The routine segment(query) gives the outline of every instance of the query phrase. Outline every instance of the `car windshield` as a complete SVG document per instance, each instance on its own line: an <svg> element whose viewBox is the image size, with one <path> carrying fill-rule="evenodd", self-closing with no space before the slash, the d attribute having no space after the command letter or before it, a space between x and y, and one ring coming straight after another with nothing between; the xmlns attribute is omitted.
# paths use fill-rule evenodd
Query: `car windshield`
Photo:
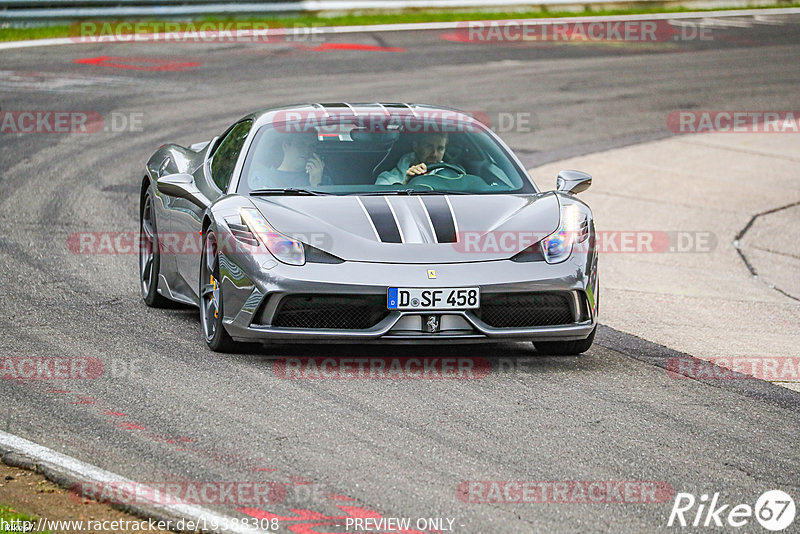
<svg viewBox="0 0 800 534"><path fill-rule="evenodd" d="M289 120L285 117L259 129L249 149L237 188L237 193L258 195L289 194L362 194L462 194L533 193L538 192L527 174L488 129L478 122L456 113L443 116L382 116L378 117L350 116L345 119L331 116L308 118L297 113Z"/></svg>

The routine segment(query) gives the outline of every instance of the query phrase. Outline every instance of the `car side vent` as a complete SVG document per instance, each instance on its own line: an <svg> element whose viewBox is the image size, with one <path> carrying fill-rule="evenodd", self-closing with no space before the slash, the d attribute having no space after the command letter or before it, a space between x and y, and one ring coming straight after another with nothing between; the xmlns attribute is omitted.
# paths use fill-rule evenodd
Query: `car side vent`
<svg viewBox="0 0 800 534"><path fill-rule="evenodd" d="M579 242L583 242L589 234L589 226L588 219L584 218L581 224L578 232L577 241Z"/></svg>
<svg viewBox="0 0 800 534"><path fill-rule="evenodd" d="M256 236L251 232L247 226L239 223L235 223L225 220L234 238L252 247L258 247L258 242Z"/></svg>

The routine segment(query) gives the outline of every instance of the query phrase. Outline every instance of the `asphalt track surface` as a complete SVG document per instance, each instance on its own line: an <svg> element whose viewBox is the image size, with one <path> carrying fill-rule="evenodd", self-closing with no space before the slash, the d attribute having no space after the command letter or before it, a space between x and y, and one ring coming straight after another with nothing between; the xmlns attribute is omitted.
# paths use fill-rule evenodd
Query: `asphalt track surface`
<svg viewBox="0 0 800 534"><path fill-rule="evenodd" d="M775 20L714 29L714 40L676 43L480 44L448 41L438 31L344 35L325 41L379 47L370 51L312 44L116 44L33 48L0 52L0 104L3 110L89 110L101 113L141 113L142 130L76 135L1 134L0 288L5 316L0 352L4 356L86 356L101 359L106 372L96 381L0 381L0 428L137 481L241 481L286 483L286 500L260 508L282 516L297 517L293 510L311 510L343 525L346 505L359 507L390 517L452 517L454 532L664 532L673 500L659 503L474 504L461 501L457 488L464 481L659 481L680 492L719 494L724 504L753 503L763 491L778 488L798 496L800 473L800 396L761 381L701 381L672 379L663 367L671 351L604 327L590 352L580 357L542 357L527 343L462 347L273 346L236 355L211 353L203 346L196 309L148 310L139 298L137 258L134 254L76 255L65 246L71 233L91 231L138 231L138 186L149 154L165 141L186 144L210 138L253 109L301 101L405 101L434 103L488 113L530 113L532 130L501 133L530 166L560 158L667 136L666 115L676 109L796 110L800 72L800 16L785 16ZM322 355L347 357L408 356L485 358L493 367L486 377L473 380L283 380L272 369L276 357ZM180 70L141 70L75 62L108 55L114 63L148 69L164 63ZM282 531L327 521L282 520ZM212 509L236 515L231 505L207 505ZM538 176L539 183L552 183L554 176ZM316 531L345 531L325 524ZM746 531L760 531L753 519Z"/></svg>

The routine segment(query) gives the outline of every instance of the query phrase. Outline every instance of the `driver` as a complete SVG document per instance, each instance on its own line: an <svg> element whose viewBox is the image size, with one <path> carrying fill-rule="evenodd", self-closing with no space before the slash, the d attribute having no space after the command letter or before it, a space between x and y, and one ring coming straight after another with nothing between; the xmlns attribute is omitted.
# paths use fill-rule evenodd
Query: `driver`
<svg viewBox="0 0 800 534"><path fill-rule="evenodd" d="M442 162L448 141L448 133L426 133L415 139L412 145L413 152L409 152L400 158L395 168L383 172L377 177L376 185L384 185L407 184L409 180L427 172L427 165Z"/></svg>

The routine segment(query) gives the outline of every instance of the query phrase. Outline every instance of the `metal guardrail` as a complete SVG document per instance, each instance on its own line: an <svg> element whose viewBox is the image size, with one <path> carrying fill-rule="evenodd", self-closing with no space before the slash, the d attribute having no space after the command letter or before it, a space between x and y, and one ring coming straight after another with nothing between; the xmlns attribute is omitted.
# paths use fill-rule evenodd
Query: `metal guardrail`
<svg viewBox="0 0 800 534"><path fill-rule="evenodd" d="M222 2L215 0L88 0L92 5L82 2L61 2L56 5L36 0L23 3L19 0L0 1L0 20L71 19L89 18L130 17L193 16L220 14L279 13L289 11L306 11L303 5L307 2L287 1L255 2Z"/></svg>
<svg viewBox="0 0 800 534"><path fill-rule="evenodd" d="M339 12L420 10L449 9L496 10L502 9L517 10L527 7L534 9L546 6L583 9L587 5L598 5L607 4L637 6L651 4L660 6L664 4L689 6L698 2L707 7L711 4L717 4L721 7L733 7L737 5L761 5L766 6L779 4L781 0L272 0L267 2L224 0L0 0L0 25L30 24L65 21L103 19L200 17L217 15L230 16Z"/></svg>
<svg viewBox="0 0 800 534"><path fill-rule="evenodd" d="M408 3L403 0L346 0L338 1L324 0L305 2L301 0L272 0L268 2L260 2L256 1L244 2L240 0L0 0L0 9L15 8L43 9L48 8L77 8L100 7L112 8L118 6L154 6L175 7L184 5L209 4L224 6L232 6L244 4L256 5L261 4L287 3L302 4L335 4L359 6L361 4L368 4L390 9L397 5ZM518 4L535 3L518 0L432 0L428 2L415 2L421 5L441 4L454 5L478 5L488 7L493 7ZM644 0L644 2L655 2L659 0ZM577 1L574 3L588 3ZM587 2L593 4L593 0Z"/></svg>

